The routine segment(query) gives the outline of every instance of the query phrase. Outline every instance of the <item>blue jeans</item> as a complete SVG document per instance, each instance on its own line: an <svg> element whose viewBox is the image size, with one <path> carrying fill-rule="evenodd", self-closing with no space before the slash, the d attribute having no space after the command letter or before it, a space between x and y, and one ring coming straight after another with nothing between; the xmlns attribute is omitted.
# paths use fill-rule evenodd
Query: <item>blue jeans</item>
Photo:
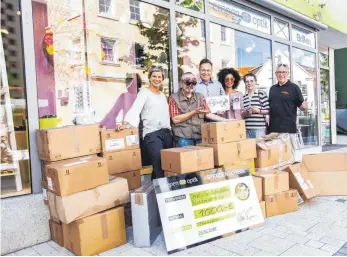
<svg viewBox="0 0 347 257"><path fill-rule="evenodd" d="M199 140L189 139L184 138L176 137L176 147L193 146L194 144L194 146L198 144L201 144L202 142L202 141L200 138Z"/></svg>
<svg viewBox="0 0 347 257"><path fill-rule="evenodd" d="M247 137L248 138L255 138L260 137L266 135L266 128L262 128L258 129L246 129Z"/></svg>

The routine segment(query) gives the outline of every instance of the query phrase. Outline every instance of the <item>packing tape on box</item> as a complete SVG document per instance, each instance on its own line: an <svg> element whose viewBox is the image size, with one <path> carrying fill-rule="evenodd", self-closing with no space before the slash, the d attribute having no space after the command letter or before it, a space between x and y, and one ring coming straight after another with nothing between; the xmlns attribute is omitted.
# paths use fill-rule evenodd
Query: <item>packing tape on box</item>
<svg viewBox="0 0 347 257"><path fill-rule="evenodd" d="M103 239L107 239L108 237L108 227L107 218L106 214L104 214L100 216L101 226Z"/></svg>
<svg viewBox="0 0 347 257"><path fill-rule="evenodd" d="M78 138L76 135L77 135L76 131L77 129L76 127L72 127L72 132L74 143L74 148L75 152L78 152L76 153L80 152Z"/></svg>

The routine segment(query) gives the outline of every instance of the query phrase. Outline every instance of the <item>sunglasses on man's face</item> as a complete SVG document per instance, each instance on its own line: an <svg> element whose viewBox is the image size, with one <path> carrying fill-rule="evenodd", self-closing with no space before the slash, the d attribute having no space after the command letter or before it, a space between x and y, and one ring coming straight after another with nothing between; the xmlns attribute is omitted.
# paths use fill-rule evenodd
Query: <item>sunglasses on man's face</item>
<svg viewBox="0 0 347 257"><path fill-rule="evenodd" d="M185 79L182 81L186 86L193 88L195 85L196 87L197 82L196 79L192 79L189 78Z"/></svg>

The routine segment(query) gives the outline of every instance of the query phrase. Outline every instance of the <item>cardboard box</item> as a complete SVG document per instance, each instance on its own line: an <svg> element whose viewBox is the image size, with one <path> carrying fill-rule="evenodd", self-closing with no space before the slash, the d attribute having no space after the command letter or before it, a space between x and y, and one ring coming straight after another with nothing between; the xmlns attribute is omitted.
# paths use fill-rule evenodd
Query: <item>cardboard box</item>
<svg viewBox="0 0 347 257"><path fill-rule="evenodd" d="M347 188L346 184L347 178L347 153L322 153L318 154L303 155L303 162L309 173L313 185L315 189L316 194L323 196L342 196L347 195Z"/></svg>
<svg viewBox="0 0 347 257"><path fill-rule="evenodd" d="M114 177L119 177L127 179L128 183L129 191L135 190L136 189L140 187L141 187L141 171L139 170L134 170L136 171L131 171L115 174Z"/></svg>
<svg viewBox="0 0 347 257"><path fill-rule="evenodd" d="M37 141L39 156L41 160L50 161L55 161L100 153L101 151L101 146L99 128L99 124L93 124L91 125L82 125L68 126L60 128L49 129L39 130L36 131Z"/></svg>
<svg viewBox="0 0 347 257"><path fill-rule="evenodd" d="M134 243L136 247L150 247L156 239L162 230L161 222L155 191L152 182L150 182L145 185L131 193L131 210L132 214L133 226Z"/></svg>
<svg viewBox="0 0 347 257"><path fill-rule="evenodd" d="M169 171L181 174L186 173L204 170L210 169L214 167L213 150L212 148L203 147L199 146L186 146L188 147L166 149L161 151L161 155L162 169L166 171Z"/></svg>
<svg viewBox="0 0 347 257"><path fill-rule="evenodd" d="M112 175L129 171L139 170L142 168L141 153L140 149L133 149L135 150L131 150L116 152L105 154L104 155L104 156L107 161L108 168L108 172L111 176Z"/></svg>
<svg viewBox="0 0 347 257"><path fill-rule="evenodd" d="M259 202L262 202L263 200L262 184L262 178L260 177L253 176L252 175L255 186Z"/></svg>
<svg viewBox="0 0 347 257"><path fill-rule="evenodd" d="M64 241L63 234L62 223L60 222L56 222L50 219L49 221L49 225L51 237L51 239L59 245L63 247L64 247Z"/></svg>
<svg viewBox="0 0 347 257"><path fill-rule="evenodd" d="M321 153L317 154L307 154L303 155L302 160L302 161L306 167L309 172L330 172L347 171L347 153Z"/></svg>
<svg viewBox="0 0 347 257"><path fill-rule="evenodd" d="M204 123L201 128L202 140L203 144L211 144L224 143L240 141L246 139L246 135L245 122L244 120L231 120L233 121Z"/></svg>
<svg viewBox="0 0 347 257"><path fill-rule="evenodd" d="M164 171L164 173L165 177L169 177L178 176L179 174L172 172L168 171Z"/></svg>
<svg viewBox="0 0 347 257"><path fill-rule="evenodd" d="M255 167L257 172L267 171L286 165L291 164L293 160L292 155L292 148L289 136L289 134L280 135L275 133L261 138L257 141L257 156L255 159Z"/></svg>
<svg viewBox="0 0 347 257"><path fill-rule="evenodd" d="M63 224L64 246L73 253L78 256L90 256L99 254L113 248L127 243L124 216L124 207L118 207L81 219L70 224Z"/></svg>
<svg viewBox="0 0 347 257"><path fill-rule="evenodd" d="M214 162L216 166L220 166L249 159L253 159L257 157L256 152L256 143L255 139L246 139L246 140L235 142L219 144L203 144L198 146L210 147L214 149Z"/></svg>
<svg viewBox="0 0 347 257"><path fill-rule="evenodd" d="M260 204L260 205L264 219L267 217L266 214L266 202L265 201L261 201Z"/></svg>
<svg viewBox="0 0 347 257"><path fill-rule="evenodd" d="M117 178L112 180L107 184L88 190L64 197L58 196L48 191L48 196L50 216L54 221L60 221L66 224L70 223L74 221L105 210L129 202L129 193L127 180L122 178Z"/></svg>
<svg viewBox="0 0 347 257"><path fill-rule="evenodd" d="M105 184L109 182L109 178L108 172L107 163L105 159L94 155L95 156L82 157L70 159L52 163L48 166L46 172L48 189L57 195L62 196L66 196L99 186Z"/></svg>
<svg viewBox="0 0 347 257"><path fill-rule="evenodd" d="M298 194L297 190L293 189L287 191L274 194L265 196L264 199L266 203L266 217L270 217L282 214L293 212L298 210Z"/></svg>
<svg viewBox="0 0 347 257"><path fill-rule="evenodd" d="M296 189L303 200L307 200L312 198L316 196L316 194L309 174L304 164L302 163L298 163L291 165L285 169L289 174L289 184L290 188L295 189Z"/></svg>
<svg viewBox="0 0 347 257"><path fill-rule="evenodd" d="M43 200L45 205L49 205L48 204L47 189L48 191L47 181L42 181L42 194Z"/></svg>
<svg viewBox="0 0 347 257"><path fill-rule="evenodd" d="M140 148L139 144L139 140L138 129L136 128L129 128L131 129L126 129L121 131L109 130L104 130L100 131L102 150L103 153L107 153L111 152L129 150L136 149Z"/></svg>
<svg viewBox="0 0 347 257"><path fill-rule="evenodd" d="M262 188L263 194L264 195L270 195L281 192L288 191L289 189L289 175L287 172L276 170L271 170L273 171L263 172L256 172L254 175L262 178L263 190Z"/></svg>

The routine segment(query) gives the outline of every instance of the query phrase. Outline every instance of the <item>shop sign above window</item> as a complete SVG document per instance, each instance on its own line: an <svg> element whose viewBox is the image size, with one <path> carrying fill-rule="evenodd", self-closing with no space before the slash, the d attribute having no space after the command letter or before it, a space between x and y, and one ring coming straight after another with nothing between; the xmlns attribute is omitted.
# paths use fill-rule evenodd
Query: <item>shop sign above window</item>
<svg viewBox="0 0 347 257"><path fill-rule="evenodd" d="M298 27L294 26L293 25L292 32L292 41L296 43L310 47L315 48L315 36L314 32L307 31Z"/></svg>
<svg viewBox="0 0 347 257"><path fill-rule="evenodd" d="M230 1L216 0L209 0L209 14L210 14L218 18L225 19L233 22L245 27L250 28L264 33L271 34L271 25L270 16L266 15L262 13L243 6Z"/></svg>

